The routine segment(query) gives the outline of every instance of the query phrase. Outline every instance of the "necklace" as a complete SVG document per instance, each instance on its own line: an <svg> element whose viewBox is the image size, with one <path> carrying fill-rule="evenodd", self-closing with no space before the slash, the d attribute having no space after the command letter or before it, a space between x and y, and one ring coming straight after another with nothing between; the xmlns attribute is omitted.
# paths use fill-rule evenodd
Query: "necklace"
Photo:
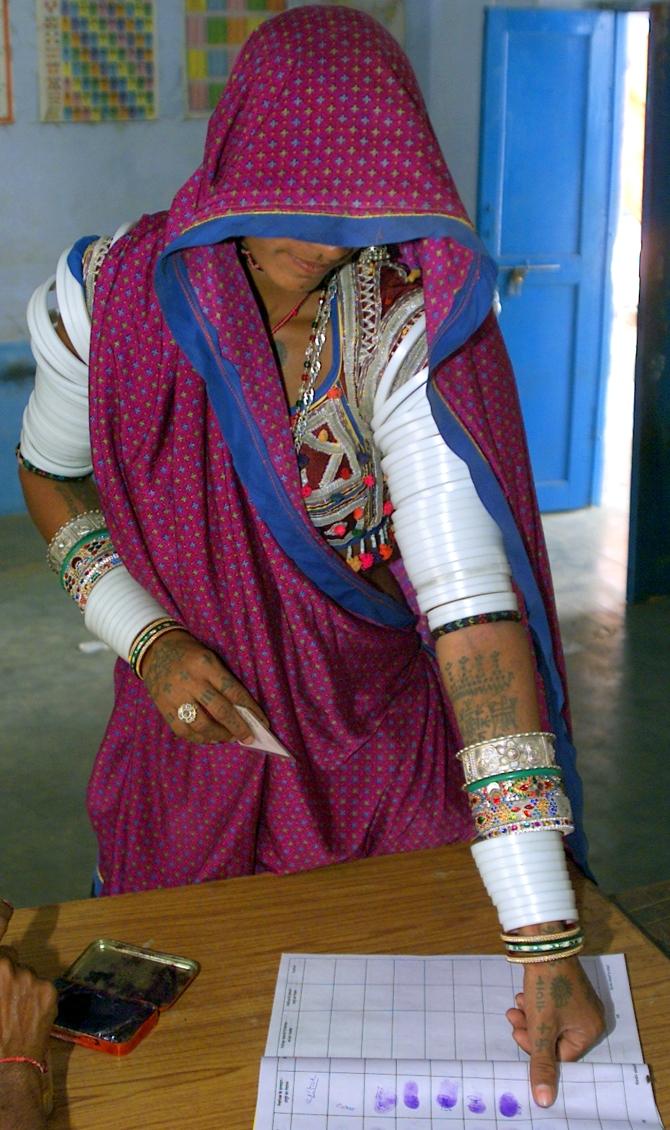
<svg viewBox="0 0 670 1130"><path fill-rule="evenodd" d="M284 326L297 315L309 296L311 292L307 292L291 310L285 315L274 325L270 327L270 333L273 336Z"/></svg>
<svg viewBox="0 0 670 1130"><path fill-rule="evenodd" d="M301 389L296 402L296 412L292 426L295 450L299 452L308 421L308 413L314 399L315 387L321 368L321 353L325 342L328 323L330 319L332 301L337 292L337 277L335 273L321 289L316 314L312 325L303 363L302 382Z"/></svg>

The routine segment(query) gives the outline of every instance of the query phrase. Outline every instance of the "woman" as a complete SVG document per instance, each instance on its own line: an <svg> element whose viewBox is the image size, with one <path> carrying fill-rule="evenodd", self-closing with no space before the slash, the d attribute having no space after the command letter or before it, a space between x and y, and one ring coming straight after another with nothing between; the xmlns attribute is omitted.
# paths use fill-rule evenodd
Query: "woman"
<svg viewBox="0 0 670 1130"><path fill-rule="evenodd" d="M555 1085L554 1055L578 1056L602 1029L598 1008L576 958L582 942L559 840L572 825L545 729L554 732L566 787L579 816L578 786L567 732L561 661L548 571L514 385L490 307L495 271L472 231L445 166L408 62L391 37L361 12L319 7L296 9L265 23L246 43L209 126L204 162L164 213L146 217L111 241L86 237L61 259L57 279L61 348L45 316L47 284L34 298L30 318L39 376L21 438L22 479L30 511L49 544L49 559L94 631L119 653L114 711L95 765L87 800L99 841L102 891L108 893L271 870L282 872L471 838L473 825L455 752L462 750L480 842L478 860L500 912L510 959L527 962L524 997L510 1014L518 1041L531 1052L537 1101L552 1102ZM244 747L264 724L293 757L266 755ZM403 592L427 615L438 659L426 645ZM548 1008L540 998L537 956L552 985L564 985ZM508 809L502 824L487 793L491 776ZM489 877L502 852L507 861L503 888ZM584 843L577 830L572 852L583 861Z"/></svg>

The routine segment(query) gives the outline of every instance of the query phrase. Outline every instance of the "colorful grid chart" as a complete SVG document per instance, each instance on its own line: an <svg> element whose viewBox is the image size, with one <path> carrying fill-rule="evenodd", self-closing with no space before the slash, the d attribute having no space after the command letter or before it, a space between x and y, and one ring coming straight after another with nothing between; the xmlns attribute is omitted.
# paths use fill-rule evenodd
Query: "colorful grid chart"
<svg viewBox="0 0 670 1130"><path fill-rule="evenodd" d="M209 114L219 99L233 63L244 41L262 21L284 10L287 0L185 0L186 26L186 63L187 109L190 116L204 116Z"/></svg>
<svg viewBox="0 0 670 1130"><path fill-rule="evenodd" d="M84 122L121 121L154 118L156 113L156 73L154 47L154 0L37 0L41 121L53 122Z"/></svg>
<svg viewBox="0 0 670 1130"><path fill-rule="evenodd" d="M4 124L12 121L11 59L9 33L8 0L0 0L0 124Z"/></svg>

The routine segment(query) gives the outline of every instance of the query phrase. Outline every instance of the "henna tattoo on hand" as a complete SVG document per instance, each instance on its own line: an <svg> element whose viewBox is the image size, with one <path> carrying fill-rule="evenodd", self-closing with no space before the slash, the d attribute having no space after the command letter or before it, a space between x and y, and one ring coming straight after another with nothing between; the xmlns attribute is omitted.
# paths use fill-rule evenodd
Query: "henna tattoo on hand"
<svg viewBox="0 0 670 1130"><path fill-rule="evenodd" d="M181 634L176 632L171 632L156 641L145 657L144 662L149 668L144 677L145 684L150 694L154 697L161 691L166 694L170 693L172 685L170 681L174 664L184 659L187 650L184 641L173 638Z"/></svg>
<svg viewBox="0 0 670 1130"><path fill-rule="evenodd" d="M556 1007L562 1007L567 1004L573 994L573 988L569 979L563 975L558 975L552 981L550 987L550 991L552 999Z"/></svg>
<svg viewBox="0 0 670 1130"><path fill-rule="evenodd" d="M542 977L538 977L536 984L536 1007L540 1012L544 1009L546 1002L545 982Z"/></svg>

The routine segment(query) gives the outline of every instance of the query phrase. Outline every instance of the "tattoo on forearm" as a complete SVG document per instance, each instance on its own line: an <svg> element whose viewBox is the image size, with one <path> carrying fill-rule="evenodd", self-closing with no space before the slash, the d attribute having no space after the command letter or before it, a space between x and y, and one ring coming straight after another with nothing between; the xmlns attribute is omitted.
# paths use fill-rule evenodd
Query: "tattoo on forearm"
<svg viewBox="0 0 670 1130"><path fill-rule="evenodd" d="M573 988L569 979L563 975L558 975L551 981L550 991L553 1002L556 1007L561 1007L568 1003L573 994Z"/></svg>
<svg viewBox="0 0 670 1130"><path fill-rule="evenodd" d="M74 517L87 510L94 509L99 505L99 501L96 487L91 479L75 484L70 484L66 482L54 481L55 490L66 507L70 517Z"/></svg>
<svg viewBox="0 0 670 1130"><path fill-rule="evenodd" d="M453 701L478 695L499 695L509 687L514 677L512 672L503 672L500 667L500 653L494 650L489 657L479 654L473 659L467 656L462 656L456 665L448 661L445 665L445 671Z"/></svg>
<svg viewBox="0 0 670 1130"><path fill-rule="evenodd" d="M478 655L473 659L467 656L461 657L456 664L448 661L444 666L445 680L456 711L462 738L466 744L503 732L513 732L517 727L517 698L507 693L515 677L513 672L501 670L499 651L494 651L488 656Z"/></svg>
<svg viewBox="0 0 670 1130"><path fill-rule="evenodd" d="M458 723L462 738L466 745L506 732L514 732L518 730L517 713L517 699L504 697L485 704L467 703L458 711Z"/></svg>

